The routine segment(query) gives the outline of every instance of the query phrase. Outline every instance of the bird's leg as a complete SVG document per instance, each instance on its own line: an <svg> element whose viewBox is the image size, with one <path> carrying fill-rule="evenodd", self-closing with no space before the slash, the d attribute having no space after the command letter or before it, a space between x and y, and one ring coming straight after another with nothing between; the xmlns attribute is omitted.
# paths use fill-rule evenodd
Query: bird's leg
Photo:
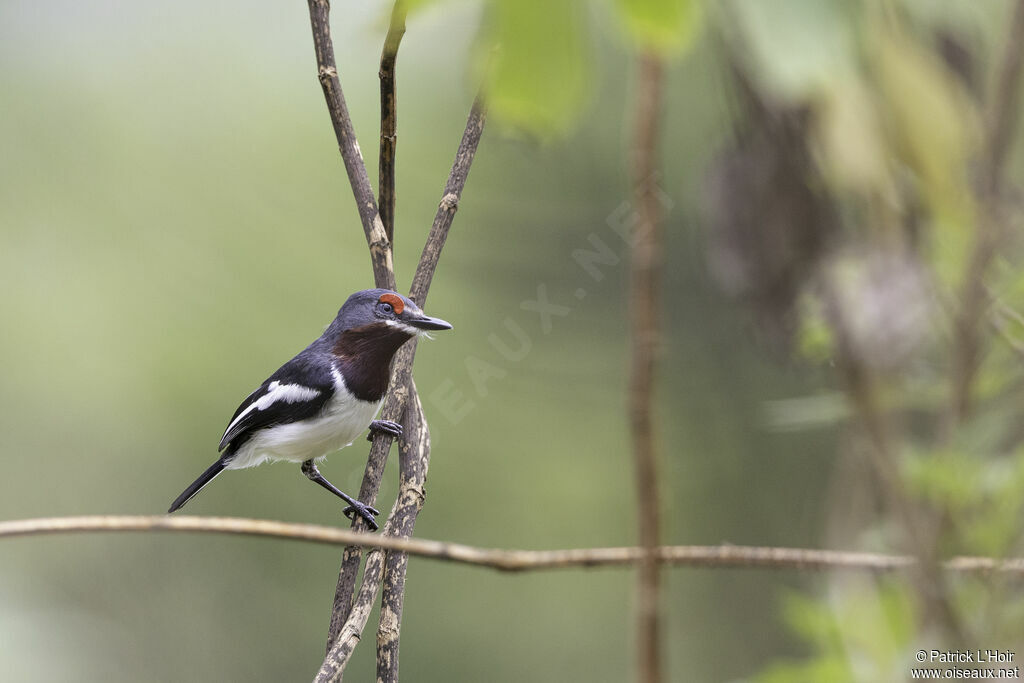
<svg viewBox="0 0 1024 683"><path fill-rule="evenodd" d="M373 420L369 426L369 433L366 440L373 442L374 432L380 432L388 434L396 438L402 436L403 428L399 423L388 420Z"/></svg>
<svg viewBox="0 0 1024 683"><path fill-rule="evenodd" d="M376 508L366 505L344 493L327 480L319 471L313 460L307 460L301 464L301 470L305 476L345 501L349 504L342 513L351 520L354 513L359 515L374 532L379 528L374 517L380 513Z"/></svg>

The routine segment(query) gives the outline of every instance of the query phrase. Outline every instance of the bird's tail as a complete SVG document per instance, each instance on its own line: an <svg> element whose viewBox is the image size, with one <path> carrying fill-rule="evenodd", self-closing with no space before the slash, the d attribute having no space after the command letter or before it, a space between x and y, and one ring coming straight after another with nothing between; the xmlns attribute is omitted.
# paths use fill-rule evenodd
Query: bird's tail
<svg viewBox="0 0 1024 683"><path fill-rule="evenodd" d="M217 461L206 470L176 498L169 508L168 513L172 513L181 508L206 485L216 477L219 473L225 469L227 463L222 459Z"/></svg>

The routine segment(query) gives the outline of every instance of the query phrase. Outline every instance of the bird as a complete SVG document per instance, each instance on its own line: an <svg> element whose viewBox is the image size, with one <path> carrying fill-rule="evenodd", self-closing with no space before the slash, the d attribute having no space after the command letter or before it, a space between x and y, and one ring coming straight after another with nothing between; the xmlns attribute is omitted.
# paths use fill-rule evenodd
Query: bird
<svg viewBox="0 0 1024 683"><path fill-rule="evenodd" d="M400 437L402 426L392 421L374 419L389 385L391 360L399 348L410 339L436 331L453 329L451 323L425 315L419 306L407 297L387 289L366 289L350 295L322 335L271 375L237 407L219 443L220 457L176 498L167 512L173 514L223 471L252 467L265 462L285 460L301 464L302 474L348 503L343 512L347 518L361 517L372 531L377 529L375 517L380 512L339 490L320 473L315 462L353 442L365 430L379 431Z"/></svg>

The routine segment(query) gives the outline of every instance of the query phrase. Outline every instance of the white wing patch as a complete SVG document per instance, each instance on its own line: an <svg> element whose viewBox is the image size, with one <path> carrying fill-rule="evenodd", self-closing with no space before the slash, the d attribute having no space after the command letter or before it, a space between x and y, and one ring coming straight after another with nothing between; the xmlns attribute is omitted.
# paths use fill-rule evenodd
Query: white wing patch
<svg viewBox="0 0 1024 683"><path fill-rule="evenodd" d="M283 384L275 380L268 385L267 393L249 405L229 424L224 433L229 433L234 427L240 421L253 410L265 410L274 404L280 402L293 403L311 400L319 395L321 391L298 384Z"/></svg>
<svg viewBox="0 0 1024 683"><path fill-rule="evenodd" d="M227 469L238 469L255 466L268 461L284 460L298 462L322 457L348 445L366 430L383 401L369 402L356 399L346 387L342 375L336 368L332 368L335 390L331 400L327 402L322 413L317 417L297 422L281 424L259 430L242 446L227 465Z"/></svg>

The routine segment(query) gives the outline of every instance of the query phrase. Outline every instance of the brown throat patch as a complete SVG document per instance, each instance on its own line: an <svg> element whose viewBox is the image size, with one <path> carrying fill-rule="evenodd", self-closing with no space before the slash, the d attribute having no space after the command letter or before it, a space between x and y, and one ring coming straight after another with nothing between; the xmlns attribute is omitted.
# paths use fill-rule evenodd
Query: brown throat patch
<svg viewBox="0 0 1024 683"><path fill-rule="evenodd" d="M390 378L390 363L397 349L413 336L402 330L380 322L374 323L350 329L342 333L332 350L339 363L341 372L348 390L358 399L366 401L377 401L382 398L387 389Z"/></svg>

